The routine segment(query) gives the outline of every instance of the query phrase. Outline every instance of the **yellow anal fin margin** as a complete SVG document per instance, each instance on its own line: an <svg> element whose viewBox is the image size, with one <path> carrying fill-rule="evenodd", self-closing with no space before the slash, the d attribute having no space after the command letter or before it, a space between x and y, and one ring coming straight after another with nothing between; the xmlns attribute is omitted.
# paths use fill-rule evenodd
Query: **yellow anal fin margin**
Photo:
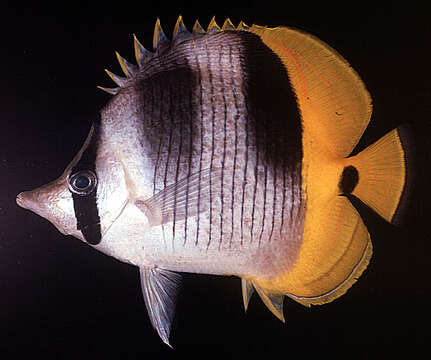
<svg viewBox="0 0 431 360"><path fill-rule="evenodd" d="M312 305L319 305L323 304L328 303L341 296L356 282L368 265L372 255L372 244L370 240L366 249L360 261L356 266L348 277L341 283L335 288L322 295L311 297L304 297L296 296L293 294L285 294L289 297L301 304L308 307Z"/></svg>
<svg viewBox="0 0 431 360"><path fill-rule="evenodd" d="M298 261L293 270L286 274L291 290L284 293L303 304L312 305L327 303L344 294L354 283L368 265L372 252L372 248L369 233L359 214L347 198L343 196L336 196L331 199L322 202L316 201L313 205L313 209L309 209L308 217L304 231L303 243Z"/></svg>
<svg viewBox="0 0 431 360"><path fill-rule="evenodd" d="M262 289L268 294L284 294L305 305L315 305L327 303L341 296L350 288L365 269L369 262L372 252L372 248L369 234L359 214L347 198L343 196L334 196L329 199L321 199L312 204L308 211L301 249L297 262L292 269L273 278L252 278L254 286Z"/></svg>

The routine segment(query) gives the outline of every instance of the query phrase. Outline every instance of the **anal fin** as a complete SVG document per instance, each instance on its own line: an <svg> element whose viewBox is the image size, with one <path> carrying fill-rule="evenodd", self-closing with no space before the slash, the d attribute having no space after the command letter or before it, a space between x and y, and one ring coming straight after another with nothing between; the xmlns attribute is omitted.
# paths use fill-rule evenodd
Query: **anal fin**
<svg viewBox="0 0 431 360"><path fill-rule="evenodd" d="M243 278L241 280L242 293L243 297L243 302L245 311L247 311L250 299L254 292L254 287L252 282Z"/></svg>
<svg viewBox="0 0 431 360"><path fill-rule="evenodd" d="M255 288L260 297L269 310L280 320L285 323L285 320L283 310L283 304L284 296L283 294L271 293L267 292L255 285L254 286Z"/></svg>
<svg viewBox="0 0 431 360"><path fill-rule="evenodd" d="M336 287L324 294L317 296L305 297L307 296L296 296L292 294L286 294L286 295L302 305L309 307L312 305L319 305L331 302L333 300L346 292L357 280L368 265L372 254L372 244L370 240L366 249L361 259L352 271L349 276Z"/></svg>

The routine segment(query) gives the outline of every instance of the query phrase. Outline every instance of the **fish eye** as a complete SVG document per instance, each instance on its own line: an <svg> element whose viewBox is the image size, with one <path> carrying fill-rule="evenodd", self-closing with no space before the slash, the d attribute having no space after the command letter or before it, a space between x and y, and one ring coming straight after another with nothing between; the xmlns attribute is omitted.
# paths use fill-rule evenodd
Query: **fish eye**
<svg viewBox="0 0 431 360"><path fill-rule="evenodd" d="M67 183L68 183L69 190L73 193L83 196L90 194L96 188L97 182L97 177L93 172L89 170L79 171L72 175L68 177Z"/></svg>

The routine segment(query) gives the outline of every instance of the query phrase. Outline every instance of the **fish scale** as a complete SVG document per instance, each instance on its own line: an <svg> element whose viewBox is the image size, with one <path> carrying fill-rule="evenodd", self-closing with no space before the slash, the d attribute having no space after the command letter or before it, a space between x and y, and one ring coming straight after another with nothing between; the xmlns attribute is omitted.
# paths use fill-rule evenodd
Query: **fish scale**
<svg viewBox="0 0 431 360"><path fill-rule="evenodd" d="M397 221L405 208L408 177L408 138L402 128L395 129L355 156L349 156L369 122L372 109L370 96L360 78L337 52L315 37L287 27L269 28L240 23L236 29L228 18L220 29L213 17L205 33L197 20L192 33L188 32L180 15L175 26L173 39L169 42L157 18L153 39L154 53L146 50L134 35L136 66L115 53L126 78L105 70L118 87L101 89L114 96L101 111L101 120L95 122L82 148L58 179L37 189L19 194L16 203L50 220L62 233L73 235L102 252L139 267L142 291L151 322L163 341L168 344L180 279L176 271L240 276L245 310L255 289L264 303L275 316L284 322L283 301L285 295L306 306L328 303L342 295L354 284L368 265L373 250L370 235L360 216L345 195L355 195L388 221Z"/></svg>

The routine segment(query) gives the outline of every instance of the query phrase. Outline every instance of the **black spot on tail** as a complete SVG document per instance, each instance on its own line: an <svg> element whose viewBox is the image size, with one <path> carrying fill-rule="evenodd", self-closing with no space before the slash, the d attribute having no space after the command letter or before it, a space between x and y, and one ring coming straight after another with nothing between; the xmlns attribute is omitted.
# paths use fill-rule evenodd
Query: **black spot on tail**
<svg viewBox="0 0 431 360"><path fill-rule="evenodd" d="M339 188L341 192L345 194L349 194L352 193L356 186L359 180L359 174L357 170L354 166L348 166L344 168L339 184Z"/></svg>

